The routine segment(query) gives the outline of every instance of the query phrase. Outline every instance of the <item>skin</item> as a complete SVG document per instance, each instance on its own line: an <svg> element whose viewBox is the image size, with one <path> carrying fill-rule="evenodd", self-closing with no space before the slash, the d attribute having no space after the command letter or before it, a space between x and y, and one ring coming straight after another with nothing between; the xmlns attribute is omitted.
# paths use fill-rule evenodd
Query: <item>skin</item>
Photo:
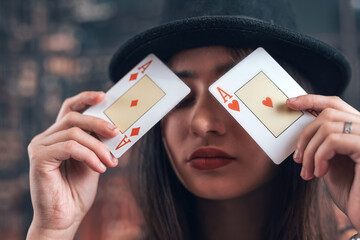
<svg viewBox="0 0 360 240"><path fill-rule="evenodd" d="M197 80L183 78L192 89L194 98L190 100L190 105L173 110L162 122L164 129L164 139L175 171L184 185L200 199L198 208L202 229L213 230L214 236L225 238L237 233L238 224L224 224L229 235L221 235L222 230L216 222L219 218L225 223L248 223L242 218L236 219L234 212L246 211L245 206L255 199L261 199L268 190L269 183L276 173L276 169L259 148L255 146L250 138L222 107L213 98L207 90L207 86L226 71L226 67L216 71L212 67L229 61L230 57L222 47L208 47L181 52L172 59L171 67L177 71L187 66L198 73ZM80 114L86 107L101 102L104 98L104 92L83 92L65 101L54 124L33 139L28 148L30 163L30 185L34 214L33 220L28 232L27 239L73 239L79 225L92 204L97 190L99 174L105 172L106 167L115 167L119 161L112 157L106 146L88 131L109 138L118 135L118 129L110 127L106 121L93 117ZM307 95L288 100L286 104L291 108L299 110L314 109L321 114L303 130L298 140L295 161L304 165L301 175L305 181L315 177L322 177L334 201L349 218L356 229L360 229L360 113L339 98L315 95ZM200 173L186 167L182 162L196 146L215 145L236 156L236 162L210 173ZM352 133L347 135L342 132L345 121L352 121ZM254 208L254 218L247 222L254 222L269 206L262 209ZM211 219L202 218L214 207L211 215L218 217ZM185 62L196 61L192 59L203 59L188 66ZM249 175L243 168L256 174L258 178ZM239 175L229 169L230 165L238 170ZM182 61L180 56L186 56L187 61ZM211 236L210 230L203 236ZM261 228L261 223L253 228ZM249 156L246 152L253 152Z"/></svg>
<svg viewBox="0 0 360 240"><path fill-rule="evenodd" d="M268 199L272 186L267 183L273 178L277 171L277 167L247 133L214 98L208 90L209 86L219 78L235 64L228 49L221 47L208 47L184 51L173 56L169 62L170 67L191 89L191 93L173 110L162 120L163 138L169 155L172 166L178 177L185 187L197 197L197 205L199 229L199 239L234 239L240 236L245 239L259 239L263 225L268 217L268 211L271 207ZM187 161L192 152L202 147L213 147L229 154L235 158L232 163L223 167L211 170L200 170L192 168ZM218 219L223 223L219 225Z"/></svg>
<svg viewBox="0 0 360 240"><path fill-rule="evenodd" d="M309 180L316 176L323 179L330 194L335 203L349 218L356 230L360 233L360 143L360 112L353 108L338 97L331 97L315 95L307 95L287 100L287 105L291 108L298 110L313 109L321 113L318 117L304 129L298 140L294 158L295 162L302 163L301 177L305 180ZM343 133L344 121L352 121L352 129L351 134L347 134Z"/></svg>
<svg viewBox="0 0 360 240"><path fill-rule="evenodd" d="M34 217L28 232L27 239L73 239L78 227L94 200L98 184L99 174L105 172L106 166L113 167L117 165L118 160L112 156L104 144L95 137L85 132L93 132L105 137L113 137L117 135L119 130L110 125L104 120L80 114L87 106L96 104L102 101L105 96L103 92L85 92L68 99L63 103L55 123L44 132L34 137L28 147L30 163L30 186L32 202L34 210Z"/></svg>
<svg viewBox="0 0 360 240"><path fill-rule="evenodd" d="M177 54L171 58L169 67L191 88L191 92L181 104L167 115L162 122L163 133L172 165L178 177L187 189L199 197L211 199L229 199L247 194L263 185L273 177L276 171L276 166L267 156L257 144L226 110L217 101L208 90L209 86L220 77L235 64L228 50L222 47L208 47L184 51ZM215 147L235 157L234 161L229 165L209 171L198 170L190 167L187 161L192 152L201 147Z"/></svg>

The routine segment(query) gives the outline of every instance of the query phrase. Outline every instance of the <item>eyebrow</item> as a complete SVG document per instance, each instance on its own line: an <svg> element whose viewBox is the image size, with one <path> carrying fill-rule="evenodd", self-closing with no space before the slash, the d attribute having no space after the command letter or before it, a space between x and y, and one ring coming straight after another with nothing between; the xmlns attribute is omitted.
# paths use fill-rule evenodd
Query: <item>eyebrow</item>
<svg viewBox="0 0 360 240"><path fill-rule="evenodd" d="M235 66L238 63L231 61L233 62L229 62L225 64L217 66L216 69L216 73L222 76L223 75Z"/></svg>
<svg viewBox="0 0 360 240"><path fill-rule="evenodd" d="M175 74L176 75L181 79L196 78L198 75L194 72L186 70L182 70L184 71L178 71L180 72L174 71L173 71Z"/></svg>
<svg viewBox="0 0 360 240"><path fill-rule="evenodd" d="M228 63L216 66L216 70L215 68L216 74L217 74L221 76L227 72L236 65L236 62L228 62ZM195 72L187 70L179 71L172 71L181 79L190 79L195 78L199 75Z"/></svg>

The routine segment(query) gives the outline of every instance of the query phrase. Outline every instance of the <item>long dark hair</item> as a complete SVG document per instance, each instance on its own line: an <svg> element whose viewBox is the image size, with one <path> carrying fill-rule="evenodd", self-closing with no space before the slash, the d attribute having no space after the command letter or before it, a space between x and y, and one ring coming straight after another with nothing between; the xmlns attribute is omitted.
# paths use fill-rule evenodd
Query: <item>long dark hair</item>
<svg viewBox="0 0 360 240"><path fill-rule="evenodd" d="M157 123L142 139L133 152L133 157L131 162L135 168L133 174L135 178L134 193L142 210L144 219L144 239L170 239L175 240L192 239L196 238L196 213L194 201L195 196L186 189L179 180L173 170L162 140L161 124ZM279 167L279 172L273 181L275 187L269 201L275 203L268 223L262 233L265 240L285 240L338 239L336 224L330 199L319 179L314 179L310 181L305 181L300 178L301 165L297 164L289 157ZM306 78L284 62L280 59L280 63L296 80ZM252 50L230 49L235 61L239 61Z"/></svg>

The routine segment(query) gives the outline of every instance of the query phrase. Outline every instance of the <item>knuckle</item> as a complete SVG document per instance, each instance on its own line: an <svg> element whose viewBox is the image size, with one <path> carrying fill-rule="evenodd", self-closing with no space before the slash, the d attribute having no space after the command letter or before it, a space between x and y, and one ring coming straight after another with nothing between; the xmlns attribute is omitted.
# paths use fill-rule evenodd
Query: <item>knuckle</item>
<svg viewBox="0 0 360 240"><path fill-rule="evenodd" d="M27 150L29 154L33 152L34 148L33 145L35 144L31 141L27 147Z"/></svg>
<svg viewBox="0 0 360 240"><path fill-rule="evenodd" d="M315 95L311 94L307 95L304 96L304 97L308 103L313 102L314 102L314 101L316 97Z"/></svg>
<svg viewBox="0 0 360 240"><path fill-rule="evenodd" d="M78 143L74 140L69 140L64 143L66 145L64 146L66 150L71 151L72 151L77 147Z"/></svg>
<svg viewBox="0 0 360 240"><path fill-rule="evenodd" d="M327 134L327 135L332 133L333 131L333 123L331 122L325 122L322 124L321 125L319 130L324 133Z"/></svg>
<svg viewBox="0 0 360 240"><path fill-rule="evenodd" d="M68 130L69 137L75 139L79 137L81 133L81 129L78 127L73 127Z"/></svg>
<svg viewBox="0 0 360 240"><path fill-rule="evenodd" d="M328 135L327 140L329 143L329 144L333 144L338 142L339 140L339 135L334 133L332 133Z"/></svg>
<svg viewBox="0 0 360 240"><path fill-rule="evenodd" d="M310 109L314 107L314 103L316 100L316 96L314 95L304 95L306 96L301 96L303 97L302 100L307 107L308 105L308 109L309 107Z"/></svg>
<svg viewBox="0 0 360 240"><path fill-rule="evenodd" d="M330 97L332 101L341 101L341 98L338 96L332 96Z"/></svg>
<svg viewBox="0 0 360 240"><path fill-rule="evenodd" d="M40 134L37 135L32 138L34 139L32 139L27 147L27 150L29 155L34 153L34 152L37 148L37 144L38 146L37 142L39 141L40 135Z"/></svg>
<svg viewBox="0 0 360 240"><path fill-rule="evenodd" d="M334 110L330 108L325 108L321 113L322 117L326 119L332 119L334 114Z"/></svg>
<svg viewBox="0 0 360 240"><path fill-rule="evenodd" d="M76 116L77 115L76 112L71 111L69 112L64 116L63 121L71 123Z"/></svg>
<svg viewBox="0 0 360 240"><path fill-rule="evenodd" d="M32 162L39 158L42 154L40 152L40 146L34 146L33 144L29 144L28 146L28 150L29 162Z"/></svg>
<svg viewBox="0 0 360 240"><path fill-rule="evenodd" d="M30 140L29 146L32 145L36 144L36 142L38 142L41 135L42 134L37 134L39 135L34 136L31 141Z"/></svg>
<svg viewBox="0 0 360 240"><path fill-rule="evenodd" d="M62 105L65 107L66 107L70 106L72 98L73 97L69 97L64 100Z"/></svg>
<svg viewBox="0 0 360 240"><path fill-rule="evenodd" d="M31 141L27 148L27 150L29 157L30 161L32 158L32 157L34 154L36 148L34 148L33 144Z"/></svg>

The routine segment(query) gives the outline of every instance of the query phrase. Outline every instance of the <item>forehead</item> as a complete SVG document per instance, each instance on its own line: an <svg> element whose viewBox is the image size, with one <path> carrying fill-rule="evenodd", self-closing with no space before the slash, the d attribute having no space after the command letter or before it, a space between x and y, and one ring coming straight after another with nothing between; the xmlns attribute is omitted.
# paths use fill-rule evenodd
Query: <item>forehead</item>
<svg viewBox="0 0 360 240"><path fill-rule="evenodd" d="M209 47L196 48L182 51L172 56L169 61L168 64L170 68L176 71L189 70L206 70L213 69L220 65L234 63L234 60L231 54L230 49L222 46L211 46Z"/></svg>

